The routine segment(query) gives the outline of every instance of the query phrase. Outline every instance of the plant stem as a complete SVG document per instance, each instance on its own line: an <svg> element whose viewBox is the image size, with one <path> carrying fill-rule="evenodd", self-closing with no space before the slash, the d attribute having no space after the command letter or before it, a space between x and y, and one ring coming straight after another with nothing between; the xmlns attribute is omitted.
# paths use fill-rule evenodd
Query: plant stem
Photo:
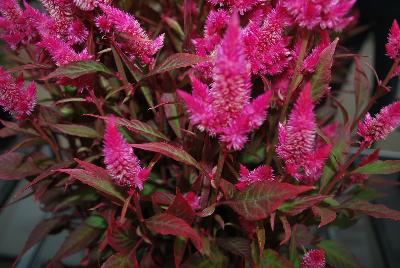
<svg viewBox="0 0 400 268"><path fill-rule="evenodd" d="M46 132L45 132L37 121L37 119L33 119L32 122L32 126L49 145L53 152L56 158L57 162L61 162L62 159L61 154L59 148L57 144L52 138L48 136Z"/></svg>
<svg viewBox="0 0 400 268"><path fill-rule="evenodd" d="M214 204L216 201L219 190L220 183L221 179L222 172L227 154L227 152L224 145L220 145L220 149L218 161L217 168L214 180L215 187L213 190L210 200L210 205Z"/></svg>
<svg viewBox="0 0 400 268"><path fill-rule="evenodd" d="M125 222L125 218L128 206L129 206L130 201L132 197L133 194L134 196L134 192L132 191L131 190L128 196L128 197L124 203L121 213L119 222L122 226Z"/></svg>

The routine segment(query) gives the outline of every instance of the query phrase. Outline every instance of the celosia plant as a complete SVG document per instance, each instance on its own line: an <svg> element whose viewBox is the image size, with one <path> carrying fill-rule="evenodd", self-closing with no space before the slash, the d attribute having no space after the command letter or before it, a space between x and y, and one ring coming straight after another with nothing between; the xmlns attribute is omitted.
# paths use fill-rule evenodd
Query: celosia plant
<svg viewBox="0 0 400 268"><path fill-rule="evenodd" d="M400 30L396 21L388 34L387 53L394 65L386 77L377 79L377 92L365 106L357 101L355 114L349 115L329 90L333 63L350 54L341 55L335 50L341 37L337 34L354 21L353 0L288 0L282 1L234 0L182 1L40 0L41 5L18 4L17 0L2 0L0 4L0 35L9 54L10 67L0 69L0 104L15 120L2 122L1 137L18 135L18 143L0 157L0 178L8 180L26 179L29 183L15 198L33 194L50 216L34 229L17 261L33 245L46 237L68 229L70 234L47 266L58 267L64 259L77 252L85 252L80 265L90 267L291 267L311 268L357 266L357 262L333 241L327 240L315 229L342 226L341 221L361 215L400 221L400 212L370 201L377 195L368 196L370 175L400 172L400 160L380 161L378 148L371 154L361 157L376 141L384 139L400 124L400 102L394 102L375 115L367 113L373 104L389 91L388 82L399 74L400 50ZM368 90L354 89L358 100L361 94L368 98ZM339 110L344 119L333 119Z"/></svg>

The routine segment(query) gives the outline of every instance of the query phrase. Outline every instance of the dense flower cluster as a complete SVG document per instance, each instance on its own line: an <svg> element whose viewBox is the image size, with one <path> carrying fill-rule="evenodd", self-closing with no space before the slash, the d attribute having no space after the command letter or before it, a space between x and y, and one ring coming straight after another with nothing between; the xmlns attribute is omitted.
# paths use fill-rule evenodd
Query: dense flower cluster
<svg viewBox="0 0 400 268"><path fill-rule="evenodd" d="M324 268L325 266L325 253L323 250L317 249L316 249L308 251L304 256L301 262L301 268Z"/></svg>
<svg viewBox="0 0 400 268"><path fill-rule="evenodd" d="M236 185L236 189L242 190L253 183L265 181L271 181L275 180L275 179L272 168L268 166L260 166L250 172L245 166L241 165L240 166L240 177L239 181Z"/></svg>
<svg viewBox="0 0 400 268"><path fill-rule="evenodd" d="M400 28L397 21L395 20L390 30L390 32L388 38L388 42L386 45L386 50L388 55L391 59L395 60L400 58Z"/></svg>

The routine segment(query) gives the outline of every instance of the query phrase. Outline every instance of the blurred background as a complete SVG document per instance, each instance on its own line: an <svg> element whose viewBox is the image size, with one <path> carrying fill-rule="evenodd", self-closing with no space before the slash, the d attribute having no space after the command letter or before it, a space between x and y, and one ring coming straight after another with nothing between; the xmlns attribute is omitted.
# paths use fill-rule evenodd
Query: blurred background
<svg viewBox="0 0 400 268"><path fill-rule="evenodd" d="M340 241L347 246L360 261L362 267L371 268L400 268L400 262L400 224L389 220L379 220L365 217L345 230L333 228L321 234L329 238ZM343 47L350 48L350 52L360 53L373 66L377 69L379 77L384 77L390 68L391 62L385 54L384 46L387 40L387 35L394 18L400 19L400 0L359 0L357 4L358 24L352 27L342 40ZM46 213L42 211L37 203L30 197L11 205L14 194L24 187L25 181L0 181L0 268L10 267L21 250L30 232L39 222L47 217ZM66 235L66 232L51 236L31 249L17 266L21 268L36 268L53 256ZM354 113L354 94L351 92L355 67L349 63L344 63L336 76L342 78L335 81L333 88L337 91L338 97L350 113ZM400 131L396 131L385 141L379 144L382 160L389 159L400 159ZM377 185L376 188L388 194L378 201L391 208L400 210L400 186ZM381 107L394 101L400 99L400 92L398 79L394 79L391 83L392 91L372 109L372 113L379 111ZM16 138L0 138L0 153L5 151L16 142ZM2 48L3 44L0 44L0 64L7 67L7 56ZM367 71L370 83L365 85L365 90L374 91L374 76ZM72 265L80 265L77 256L73 256L64 263ZM385 179L392 181L394 184L399 182L399 175L395 176L385 176ZM0 112L0 117L7 120L11 119L6 113ZM34 5L34 1L29 1Z"/></svg>

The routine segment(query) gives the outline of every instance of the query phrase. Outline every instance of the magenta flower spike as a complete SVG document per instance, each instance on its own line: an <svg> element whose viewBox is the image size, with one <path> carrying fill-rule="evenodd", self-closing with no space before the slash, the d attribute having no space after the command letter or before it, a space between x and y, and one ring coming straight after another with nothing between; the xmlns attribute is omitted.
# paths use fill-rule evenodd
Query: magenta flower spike
<svg viewBox="0 0 400 268"><path fill-rule="evenodd" d="M211 4L216 5L225 6L229 6L230 8L238 10L240 13L241 14L242 14L247 11L248 11L258 4L262 2L264 2L264 0L208 0Z"/></svg>
<svg viewBox="0 0 400 268"><path fill-rule="evenodd" d="M277 153L285 162L287 172L296 179L306 184L313 184L318 181L322 173L325 161L329 154L331 147L330 145L323 145L320 147L316 147L316 131L317 127L316 118L313 110L314 106L312 99L311 88L311 84L307 83L304 87L289 117L288 122L279 126L279 142L276 149Z"/></svg>
<svg viewBox="0 0 400 268"><path fill-rule="evenodd" d="M400 29L397 21L395 20L394 19L388 38L388 43L386 44L386 48L387 54L391 59L395 60L399 58L400 58Z"/></svg>
<svg viewBox="0 0 400 268"><path fill-rule="evenodd" d="M364 121L359 123L358 130L358 135L363 138L368 147L372 145L372 143L376 141L385 139L390 133L400 125L400 101L398 101L385 107L373 118L369 113L365 115Z"/></svg>
<svg viewBox="0 0 400 268"><path fill-rule="evenodd" d="M192 95L179 90L179 94L185 102L190 115L191 121L202 131L206 130L210 135L220 135L220 140L226 144L228 149L235 150L241 150L247 141L247 135L262 124L265 119L271 95L271 92L267 92L259 96L250 103L251 85L250 74L250 66L247 61L241 36L241 30L239 24L239 18L234 14L220 46L217 49L213 66L212 76L213 82L210 88L195 78L192 78L193 91Z"/></svg>
<svg viewBox="0 0 400 268"><path fill-rule="evenodd" d="M153 56L162 48L164 40L164 34L162 34L154 40L151 40L135 18L131 15L121 10L108 5L101 4L100 6L104 14L96 18L96 24L102 32L107 33L114 31L120 34L123 34L126 41L117 43L132 60L137 58L144 64L150 64L154 61Z"/></svg>
<svg viewBox="0 0 400 268"><path fill-rule="evenodd" d="M150 169L143 169L140 165L140 161L134 153L133 148L127 143L118 129L116 123L116 119L112 117L107 122L104 138L104 147L103 152L105 157L104 162L109 173L117 185L130 188L130 189L137 188L142 191L144 182L147 180L150 173Z"/></svg>
<svg viewBox="0 0 400 268"><path fill-rule="evenodd" d="M82 10L86 11L90 11L92 10L100 4L110 4L112 0L73 0L74 4L79 8Z"/></svg>
<svg viewBox="0 0 400 268"><path fill-rule="evenodd" d="M353 21L354 17L347 15L354 4L356 0L286 0L282 2L284 6L294 18L297 23L301 26L311 30L318 27L322 29L329 29L339 31L346 27L349 23Z"/></svg>
<svg viewBox="0 0 400 268"><path fill-rule="evenodd" d="M57 34L59 38L66 38L68 35L68 31L70 26L73 21L73 16L72 18L73 10L73 5L72 0L39 0L48 12L51 18L54 20ZM42 23L39 20L38 23Z"/></svg>
<svg viewBox="0 0 400 268"><path fill-rule="evenodd" d="M284 35L284 29L287 24L287 18L286 13L282 7L279 4L277 7L269 12L265 19L257 20L251 20L244 31L243 37L246 49L246 54L251 64L252 72L255 74L259 73L262 74L275 75L281 73L288 64L290 59L290 51L287 47L289 40Z"/></svg>
<svg viewBox="0 0 400 268"><path fill-rule="evenodd" d="M250 185L257 182L268 181L274 181L275 179L273 172L273 169L269 166L267 166L263 165L258 167L252 171L249 171L245 166L241 165L240 166L240 178L239 182L235 185L237 189L242 190L249 186Z"/></svg>
<svg viewBox="0 0 400 268"><path fill-rule="evenodd" d="M314 249L309 251L303 256L303 258L301 262L301 268L324 268L325 266L325 252L322 250L318 249Z"/></svg>
<svg viewBox="0 0 400 268"><path fill-rule="evenodd" d="M17 78L15 81L10 74L0 67L0 105L7 111L14 115L19 120L23 119L31 114L36 104L36 86L34 82L31 82L25 89L24 84L24 80L22 76Z"/></svg>

